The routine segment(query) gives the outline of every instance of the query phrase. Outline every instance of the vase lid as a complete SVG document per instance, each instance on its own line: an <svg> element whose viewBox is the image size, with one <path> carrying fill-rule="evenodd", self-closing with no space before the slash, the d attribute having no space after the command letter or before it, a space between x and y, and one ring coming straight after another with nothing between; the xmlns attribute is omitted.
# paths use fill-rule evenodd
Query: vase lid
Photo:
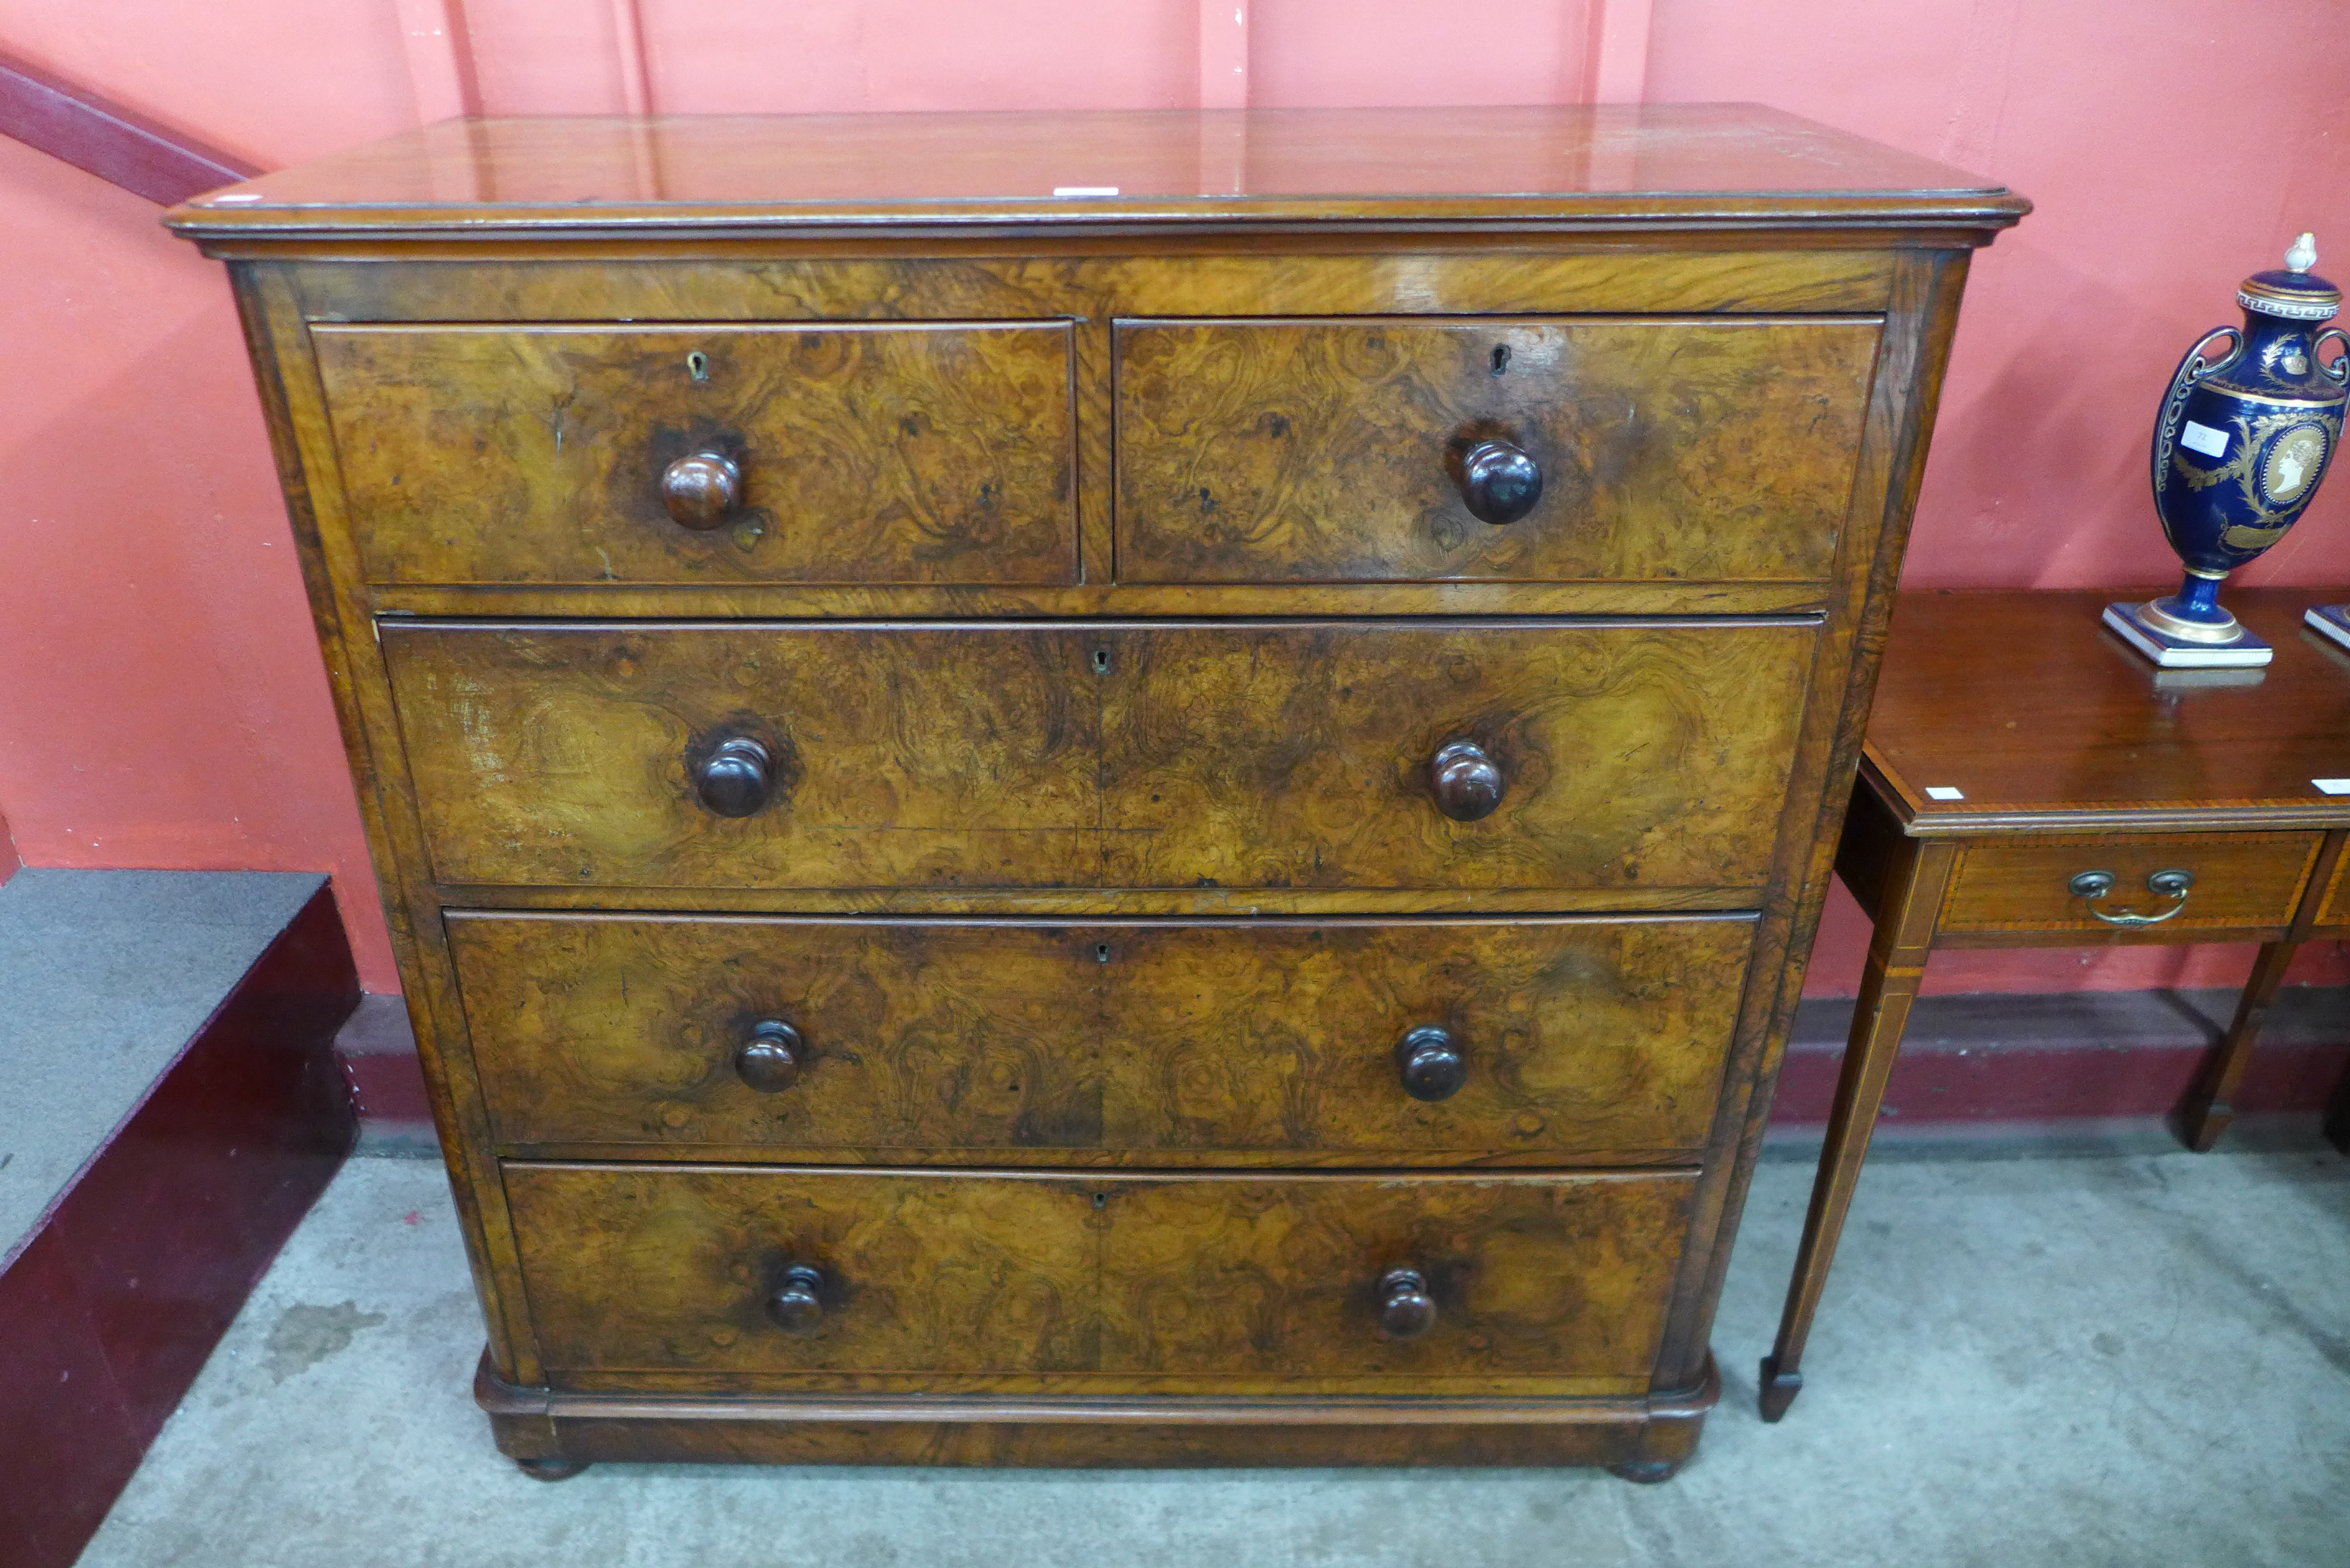
<svg viewBox="0 0 2350 1568"><path fill-rule="evenodd" d="M2339 310L2343 297L2341 288L2313 272L2317 257L2314 234L2303 233L2286 253L2284 268L2259 272L2243 280L2238 294L2238 304L2246 310L2291 320L2313 322L2327 320Z"/></svg>

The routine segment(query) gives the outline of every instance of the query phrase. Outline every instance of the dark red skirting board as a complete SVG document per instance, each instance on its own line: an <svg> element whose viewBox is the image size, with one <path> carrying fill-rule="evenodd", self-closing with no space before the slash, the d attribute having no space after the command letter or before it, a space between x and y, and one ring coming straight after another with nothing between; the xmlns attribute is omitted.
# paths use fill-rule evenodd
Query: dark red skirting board
<svg viewBox="0 0 2350 1568"><path fill-rule="evenodd" d="M356 1119L331 1043L359 998L356 972L330 890L322 885L226 997L186 1051L80 1179L0 1280L0 1556L9 1568L69 1568L279 1248L337 1171L356 1137Z"/></svg>
<svg viewBox="0 0 2350 1568"><path fill-rule="evenodd" d="M403 997L394 994L365 995L336 1040L336 1047L357 1110L360 1130L358 1153L371 1156L437 1158L442 1151L432 1121L430 1099Z"/></svg>
<svg viewBox="0 0 2350 1568"><path fill-rule="evenodd" d="M2172 1113L2191 1085L2206 1053L2198 1047L2086 1047L1903 1054L1888 1084L1884 1116L1889 1125L2163 1118ZM2325 1107L2350 1063L2350 1045L2275 1047L2256 1054L2231 1104L2240 1116L2294 1112L2314 1115ZM1826 1123L1842 1059L1835 1054L1790 1053L1773 1108L1773 1127Z"/></svg>
<svg viewBox="0 0 2350 1568"><path fill-rule="evenodd" d="M2066 1123L2159 1123L2176 1111L2232 1012L2237 994L2230 990L1960 995L1921 998L1913 1009L1885 1099L1880 1137L1904 1127L1950 1130L1986 1124L2060 1128ZM2237 1115L2305 1116L2313 1127L2330 1101L2350 1109L2350 988L2300 987L2281 992L2233 1103ZM1851 1014L1850 1000L1815 999L1801 1006L1771 1116L1774 1133L1814 1128L1829 1118Z"/></svg>

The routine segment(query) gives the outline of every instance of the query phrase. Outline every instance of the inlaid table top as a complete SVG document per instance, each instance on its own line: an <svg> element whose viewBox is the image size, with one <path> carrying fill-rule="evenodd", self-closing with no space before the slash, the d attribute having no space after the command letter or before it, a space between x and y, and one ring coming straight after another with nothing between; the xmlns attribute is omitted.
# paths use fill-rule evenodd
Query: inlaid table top
<svg viewBox="0 0 2350 1568"><path fill-rule="evenodd" d="M2226 601L2252 631L2275 646L2274 663L2262 670L2158 670L2101 626L2098 615L2116 594L1968 590L1905 594L1898 603L1867 735L1865 762L1910 836L2085 828L2336 826L2350 823L2350 655L2302 624L2306 607L2347 597L2343 590L2230 590ZM2318 780L2346 792L2330 795Z"/></svg>

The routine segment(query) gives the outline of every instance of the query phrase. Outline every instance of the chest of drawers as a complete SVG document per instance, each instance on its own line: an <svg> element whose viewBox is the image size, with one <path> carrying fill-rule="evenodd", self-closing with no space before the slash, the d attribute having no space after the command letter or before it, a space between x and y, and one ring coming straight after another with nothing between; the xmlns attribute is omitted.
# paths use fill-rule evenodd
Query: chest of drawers
<svg viewBox="0 0 2350 1568"><path fill-rule="evenodd" d="M228 263L245 321L489 1328L479 1392L504 1449L542 1476L604 1458L1084 1463L1592 1462L1657 1480L1687 1458L1716 1388L1707 1334L1834 844L1970 253L2026 208L1970 177L1760 109L1647 109L454 122L196 201L170 222Z"/></svg>

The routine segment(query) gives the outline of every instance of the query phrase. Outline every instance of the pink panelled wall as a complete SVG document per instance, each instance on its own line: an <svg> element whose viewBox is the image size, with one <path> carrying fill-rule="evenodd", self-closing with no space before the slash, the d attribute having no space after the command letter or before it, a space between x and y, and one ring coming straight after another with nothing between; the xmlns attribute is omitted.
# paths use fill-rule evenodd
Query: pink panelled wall
<svg viewBox="0 0 2350 1568"><path fill-rule="evenodd" d="M187 248L159 228L154 205L4 138L0 141L0 801L26 864L48 867L330 869L370 986L396 988L348 776L242 340L216 266L188 265Z"/></svg>
<svg viewBox="0 0 2350 1568"><path fill-rule="evenodd" d="M1756 99L1995 176L2033 196L2039 212L1979 259L1925 486L1907 586L2147 584L2169 573L2138 472L2156 394L2191 335L2230 316L2231 282L2314 227L2338 276L2350 270L2350 114L2340 88L2350 14L2333 0L2089 0L2039 7L2016 0L1459 0L1443 7L1399 0L862 0L787 5L729 0L124 0L77 6L0 0L0 45L263 166L277 166L452 113L668 112L1704 99ZM317 867L334 871L369 990L397 987L253 395L219 270L161 232L145 202L0 140L0 337L10 369L0 387L0 803L28 865ZM2240 950L1954 954L1939 959L1928 989L1970 991L2236 983L2249 961ZM2248 582L2350 583L2350 480L2340 479ZM1849 991L1862 951L1857 915L1839 893L1823 934L1813 989ZM2338 949L2309 950L2296 979L2350 980Z"/></svg>
<svg viewBox="0 0 2350 1568"><path fill-rule="evenodd" d="M2155 405L2189 342L2204 327L2238 319L2232 285L2248 271L2277 265L2294 234L2315 229L2330 276L2350 275L2350 11L2331 0L2268 0L2252 9L2215 0L1912 0L1897 7L1855 0L1656 0L1646 88L1658 100L1760 97L1778 107L1996 177L2034 200L2036 212L1978 258L1962 315L1905 574L1905 587L2086 587L2175 581L2178 568L2153 519L2144 464ZM1924 989L1943 992L2241 984L2251 963L2250 948L2145 948L1937 954ZM2335 475L2290 537L2241 576L2246 584L2350 584L2350 478ZM1858 909L1838 888L1816 950L1811 989L1844 993L1856 986L1866 935ZM2339 944L2305 948L2293 978L2339 983L2350 978Z"/></svg>

